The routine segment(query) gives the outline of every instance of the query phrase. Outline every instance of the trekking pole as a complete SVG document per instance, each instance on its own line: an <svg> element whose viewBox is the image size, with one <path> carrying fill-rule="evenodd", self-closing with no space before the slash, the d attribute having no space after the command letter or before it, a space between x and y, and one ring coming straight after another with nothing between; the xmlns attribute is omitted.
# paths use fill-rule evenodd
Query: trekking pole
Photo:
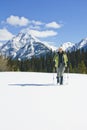
<svg viewBox="0 0 87 130"><path fill-rule="evenodd" d="M54 76L55 68L53 68L53 85L54 83Z"/></svg>
<svg viewBox="0 0 87 130"><path fill-rule="evenodd" d="M67 84L69 84L69 66L67 69Z"/></svg>

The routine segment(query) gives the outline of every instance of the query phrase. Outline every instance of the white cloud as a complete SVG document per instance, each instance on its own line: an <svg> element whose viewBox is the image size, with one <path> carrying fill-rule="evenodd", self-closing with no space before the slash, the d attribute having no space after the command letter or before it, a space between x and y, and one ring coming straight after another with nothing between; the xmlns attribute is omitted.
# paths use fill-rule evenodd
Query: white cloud
<svg viewBox="0 0 87 130"><path fill-rule="evenodd" d="M47 28L52 28L56 29L61 27L61 24L57 24L59 23L52 21L54 22L51 22L47 24L46 25Z"/></svg>
<svg viewBox="0 0 87 130"><path fill-rule="evenodd" d="M3 41L10 40L14 35L8 31L8 30L4 28L5 29L0 29L0 41Z"/></svg>
<svg viewBox="0 0 87 130"><path fill-rule="evenodd" d="M44 38L52 36L56 36L57 34L58 33L52 30L41 31L35 30L30 30L30 33L35 36L40 38Z"/></svg>
<svg viewBox="0 0 87 130"><path fill-rule="evenodd" d="M30 20L24 17L21 17L12 15L10 16L6 19L6 23L7 23L14 26L21 26L19 27L23 26L27 26L32 29L35 28L39 27L38 28L40 29L41 28L49 28L47 29L51 28L56 29L61 28L62 24L57 23L56 21L51 21L53 22L47 23L47 24L41 21L35 20ZM43 29L41 29L41 30L42 30Z"/></svg>
<svg viewBox="0 0 87 130"><path fill-rule="evenodd" d="M14 26L18 26L16 25L21 26L27 26L29 22L30 21L26 18L24 17L14 16L12 15L6 19L6 21L9 25L10 24Z"/></svg>
<svg viewBox="0 0 87 130"><path fill-rule="evenodd" d="M46 24L47 23L41 22L43 21L30 20L24 17L21 17L12 15L10 16L6 19L6 23L14 26L18 26L23 27L21 26L26 26L30 33L37 37L42 38L50 37L55 36L58 34L57 31L52 30L55 29L57 29L61 27L62 25L57 23L57 22L54 21ZM1 32L2 34L2 36L1 35L0 38L1 39L4 39L2 38L1 37L3 36L3 35L7 33L7 38L6 37L5 35L4 37L5 39L9 39L9 37L12 37L12 35L8 30L4 29L3 30L0 30ZM27 30L25 29L27 28L23 29L23 30ZM2 33L2 32L6 32L4 33ZM50 29L51 27L51 31Z"/></svg>
<svg viewBox="0 0 87 130"><path fill-rule="evenodd" d="M40 21L32 20L31 23L35 25L42 25L44 24Z"/></svg>

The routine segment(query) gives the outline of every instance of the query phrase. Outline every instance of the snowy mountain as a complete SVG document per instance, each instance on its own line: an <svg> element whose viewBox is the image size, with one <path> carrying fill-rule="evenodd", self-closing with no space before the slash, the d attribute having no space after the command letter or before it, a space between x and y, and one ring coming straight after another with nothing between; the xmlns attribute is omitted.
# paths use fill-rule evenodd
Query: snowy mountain
<svg viewBox="0 0 87 130"><path fill-rule="evenodd" d="M2 47L3 43L0 42L0 49Z"/></svg>
<svg viewBox="0 0 87 130"><path fill-rule="evenodd" d="M87 50L87 38L82 39L80 42L73 44L75 43L67 42L61 45L62 48L66 51L71 51L69 52L75 51L80 49L81 50L82 49Z"/></svg>
<svg viewBox="0 0 87 130"><path fill-rule="evenodd" d="M14 60L14 58L19 59L28 59L34 56L37 56L44 55L52 49L52 47L47 44L43 42L42 42L30 34L29 32L25 33L22 32L20 33L11 40L10 40L5 44L1 47L1 49L0 53L5 56L8 57L12 57Z"/></svg>
<svg viewBox="0 0 87 130"><path fill-rule="evenodd" d="M77 50L78 49L82 49L86 50L87 48L87 38L83 39L79 42L80 43L75 44L75 49Z"/></svg>
<svg viewBox="0 0 87 130"><path fill-rule="evenodd" d="M67 52L67 51L71 51L72 47L73 49L74 43L68 42L65 43L64 43L60 46L64 49L63 50Z"/></svg>
<svg viewBox="0 0 87 130"><path fill-rule="evenodd" d="M42 55L44 55L52 50L55 51L57 48L48 44L47 42L42 42L32 35L31 36L30 32L26 31L28 32L22 32L20 33L11 40L10 40L5 44L1 46L0 47L0 54L5 56L6 57L11 57L13 59L18 59L20 60L25 59L29 59L33 57L33 56L40 57ZM80 42L73 44L75 43L67 42L62 44L61 47L66 51L71 51L69 52L75 51L79 49L82 49L82 47L85 51L87 48L87 38L84 38L86 39L82 39Z"/></svg>

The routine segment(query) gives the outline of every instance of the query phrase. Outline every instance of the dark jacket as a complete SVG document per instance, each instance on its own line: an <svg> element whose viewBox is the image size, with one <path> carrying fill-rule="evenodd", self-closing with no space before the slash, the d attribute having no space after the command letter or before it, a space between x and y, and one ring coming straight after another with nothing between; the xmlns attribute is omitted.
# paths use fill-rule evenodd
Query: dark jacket
<svg viewBox="0 0 87 130"><path fill-rule="evenodd" d="M66 68L67 66L68 58L65 52L59 53L61 52L57 52L54 57L53 60L55 62L55 66L56 68L59 67L60 64L63 64Z"/></svg>

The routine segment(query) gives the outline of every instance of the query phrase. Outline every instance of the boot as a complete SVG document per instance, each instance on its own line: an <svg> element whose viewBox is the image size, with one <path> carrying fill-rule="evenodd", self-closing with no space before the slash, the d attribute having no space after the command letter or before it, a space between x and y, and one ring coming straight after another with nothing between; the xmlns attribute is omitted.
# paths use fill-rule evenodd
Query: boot
<svg viewBox="0 0 87 130"><path fill-rule="evenodd" d="M61 76L60 79L60 85L64 84L63 83L63 76Z"/></svg>
<svg viewBox="0 0 87 130"><path fill-rule="evenodd" d="M57 77L57 83L59 83L59 77Z"/></svg>

